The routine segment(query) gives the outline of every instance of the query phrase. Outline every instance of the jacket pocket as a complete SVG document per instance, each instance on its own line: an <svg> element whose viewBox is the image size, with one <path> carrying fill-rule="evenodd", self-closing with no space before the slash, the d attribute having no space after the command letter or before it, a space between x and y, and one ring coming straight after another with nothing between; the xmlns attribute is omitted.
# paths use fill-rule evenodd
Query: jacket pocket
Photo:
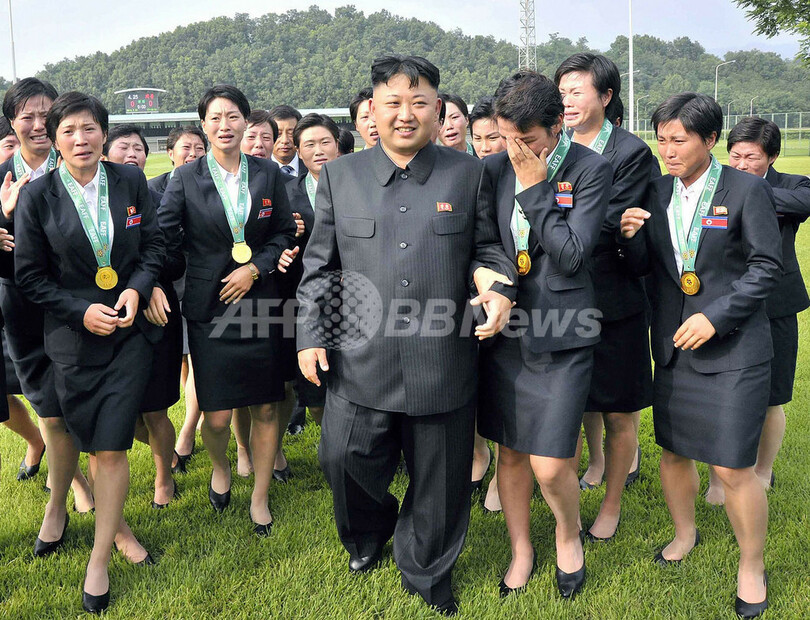
<svg viewBox="0 0 810 620"><path fill-rule="evenodd" d="M213 269L192 265L187 265L186 276L189 278L194 278L206 280L213 280Z"/></svg>
<svg viewBox="0 0 810 620"><path fill-rule="evenodd" d="M340 218L340 229L344 235L351 237L368 238L373 237L375 230L375 220L370 218L346 217Z"/></svg>
<svg viewBox="0 0 810 620"><path fill-rule="evenodd" d="M467 226L468 217L466 213L458 213L456 214L438 215L431 217L431 226L435 234L442 235L463 233Z"/></svg>
<svg viewBox="0 0 810 620"><path fill-rule="evenodd" d="M579 278L566 276L562 274L551 274L546 277L546 282L549 289L556 292L579 289L584 288L584 283Z"/></svg>

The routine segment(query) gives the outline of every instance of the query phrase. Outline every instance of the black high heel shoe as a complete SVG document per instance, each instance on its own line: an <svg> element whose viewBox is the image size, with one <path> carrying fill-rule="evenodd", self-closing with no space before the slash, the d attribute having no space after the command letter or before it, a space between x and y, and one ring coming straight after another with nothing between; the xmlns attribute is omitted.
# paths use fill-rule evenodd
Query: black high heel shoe
<svg viewBox="0 0 810 620"><path fill-rule="evenodd" d="M640 469L642 458L642 454L641 449L639 444L637 451L637 467L633 472L629 473L625 481L624 486L626 489L639 479L640 473Z"/></svg>
<svg viewBox="0 0 810 620"><path fill-rule="evenodd" d="M171 468L173 474L183 474L187 473L187 465L193 456L193 452L186 455L180 455L175 449L174 454L177 458L177 464Z"/></svg>
<svg viewBox="0 0 810 620"><path fill-rule="evenodd" d="M109 606L110 594L109 589L105 594L97 596L88 594L87 592L83 591L82 596L82 606L85 612L96 614L100 614L106 610Z"/></svg>
<svg viewBox="0 0 810 620"><path fill-rule="evenodd" d="M565 573L557 566L555 573L558 589L562 597L566 599L572 599L581 589L584 585L586 580L586 569L584 560L581 568L575 572L571 573Z"/></svg>
<svg viewBox="0 0 810 620"><path fill-rule="evenodd" d="M736 597L735 604L735 611L738 617L745 618L755 618L759 616L768 608L769 604L767 596L767 590L768 584L767 571L764 572L764 582L766 589L766 597L762 602L756 603L749 603L743 600L739 597Z"/></svg>
<svg viewBox="0 0 810 620"><path fill-rule="evenodd" d="M131 562L122 552L122 555L127 562L130 562L132 565L141 567L152 566L156 565L157 563L148 551L146 557L142 560L138 562ZM120 551L115 542L113 542L113 548L116 552L120 552Z"/></svg>
<svg viewBox="0 0 810 620"><path fill-rule="evenodd" d="M654 563L663 568L669 566L675 566L680 564L684 558L688 555L697 547L701 540L700 535L698 530L696 530L695 542L691 550L679 560L667 560L663 555L663 548L654 556L653 561Z"/></svg>
<svg viewBox="0 0 810 620"><path fill-rule="evenodd" d="M24 457L20 465L16 478L17 481L23 481L28 480L37 475L40 470L41 463L46 450L46 446L43 446L42 452L40 454L38 462L31 466L27 466Z"/></svg>
<svg viewBox="0 0 810 620"><path fill-rule="evenodd" d="M492 451L488 446L489 457L489 461L487 466L482 476L479 480L471 481L471 493L481 490L484 478L485 478L492 464L493 460L493 455Z"/></svg>
<svg viewBox="0 0 810 620"><path fill-rule="evenodd" d="M222 494L217 493L213 490L211 482L209 482L209 501L216 512L221 513L227 508L230 502L231 494L231 489Z"/></svg>
<svg viewBox="0 0 810 620"><path fill-rule="evenodd" d="M152 500L151 505L152 509L160 510L164 509L168 507L170 502L163 504L159 504ZM176 481L173 480L173 490L172 499L180 499L180 494L177 487Z"/></svg>
<svg viewBox="0 0 810 620"><path fill-rule="evenodd" d="M617 522L616 528L611 536L607 537L597 537L591 533L590 528L593 524L585 530L584 539L592 543L604 543L611 542L615 537L618 531L618 529L620 522L620 518Z"/></svg>
<svg viewBox="0 0 810 620"><path fill-rule="evenodd" d="M288 462L285 468L280 470L276 469L273 470L273 479L280 483L287 483L292 476L292 472Z"/></svg>
<svg viewBox="0 0 810 620"><path fill-rule="evenodd" d="M34 550L34 557L45 557L57 551L63 544L65 535L69 521L69 515L66 514L65 521L62 533L59 539L55 541L49 542L42 541L39 537L36 538Z"/></svg>
<svg viewBox="0 0 810 620"><path fill-rule="evenodd" d="M535 572L537 567L537 555L536 550L533 546L533 552L532 565L530 573L526 583L524 585L514 588L507 586L505 582L505 574L499 584L499 589L500 597L504 598L514 593L519 593L524 591Z"/></svg>
<svg viewBox="0 0 810 620"><path fill-rule="evenodd" d="M251 511L249 507L249 517L251 522L253 526L253 532L259 537L268 537L271 533L273 524L273 520L266 524L259 524L253 519Z"/></svg>

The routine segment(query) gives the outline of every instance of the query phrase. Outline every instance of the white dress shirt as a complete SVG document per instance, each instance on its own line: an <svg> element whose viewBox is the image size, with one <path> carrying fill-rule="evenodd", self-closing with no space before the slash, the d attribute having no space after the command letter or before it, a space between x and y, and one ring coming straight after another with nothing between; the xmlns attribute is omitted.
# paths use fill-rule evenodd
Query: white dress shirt
<svg viewBox="0 0 810 620"><path fill-rule="evenodd" d="M693 218L710 173L711 164L706 170L696 181L686 188L681 180L677 180L675 189L679 194L681 199L682 221L685 236L688 240ZM674 192L667 208L667 214L672 245L676 264L679 274L683 274L683 262L680 251L674 213Z"/></svg>
<svg viewBox="0 0 810 620"><path fill-rule="evenodd" d="M80 190L89 210L92 220L98 229L98 215L99 205L98 203L101 163L99 163L96 173L92 181L84 186L80 186ZM108 239L110 250L112 247L114 232L111 211L108 211Z"/></svg>
<svg viewBox="0 0 810 620"><path fill-rule="evenodd" d="M296 152L293 158L288 164L284 164L277 159L274 155L271 155L271 160L278 164L280 168L284 168L286 166L290 166L293 170L293 176L300 176L299 172L300 166L300 161L298 156Z"/></svg>
<svg viewBox="0 0 810 620"><path fill-rule="evenodd" d="M31 168L25 160L25 158L21 156L20 159L22 161L23 167L26 173L30 174L29 182L33 181L40 177L44 175L48 172L47 165L48 167L49 157L46 157L45 161L35 170Z"/></svg>
<svg viewBox="0 0 810 620"><path fill-rule="evenodd" d="M217 165L219 168L220 174L223 179L224 183L229 195L232 206L236 209L238 199L239 187L241 176L241 169L239 174L234 175L234 174L225 170L217 161ZM249 191L248 191L246 208L243 221L246 226L252 205L252 199Z"/></svg>

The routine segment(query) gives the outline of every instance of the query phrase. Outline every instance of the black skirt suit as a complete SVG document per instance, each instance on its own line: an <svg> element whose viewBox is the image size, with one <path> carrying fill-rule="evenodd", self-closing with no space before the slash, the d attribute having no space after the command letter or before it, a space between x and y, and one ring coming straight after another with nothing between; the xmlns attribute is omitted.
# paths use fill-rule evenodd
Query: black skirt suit
<svg viewBox="0 0 810 620"><path fill-rule="evenodd" d="M118 283L112 290L102 290L95 283L97 265L92 247L85 234L75 207L56 170L27 185L21 192L15 218L16 242L15 275L18 286L29 300L44 310L44 349L52 361L55 388L68 430L81 451L126 450L132 446L135 423L151 368L152 346L162 336L162 329L148 322L141 311L147 304L165 258L165 247L143 173L134 167L102 162L108 177L110 212L114 232L111 251L111 265L118 275ZM123 290L132 288L140 294L139 310L131 327L117 329L108 337L93 335L83 325L84 314L92 303L101 303L113 308ZM132 212L141 217L130 220Z"/></svg>
<svg viewBox="0 0 810 620"><path fill-rule="evenodd" d="M281 297L274 272L283 250L293 246L296 229L279 168L272 161L246 156L248 161L249 189L251 204L245 228L245 240L254 253L251 260L259 272L259 278L238 305L227 305L219 300L224 278L240 265L231 258L233 239L222 202L208 168L206 158L201 158L176 169L164 193L159 211L160 224L166 237L169 260L185 252L187 259L185 286L182 311L187 320L190 352L194 364L197 395L202 411L216 411L284 400L284 389L281 318L282 314Z"/></svg>
<svg viewBox="0 0 810 620"><path fill-rule="evenodd" d="M544 181L521 192L517 198L531 226L528 243L532 266L528 275L519 276L516 306L510 325L489 344L482 345L479 360L478 430L482 436L522 453L569 459L574 454L592 374L594 345L598 344L600 330L589 263L603 223L610 194L612 169L606 160L586 147L573 143L552 182ZM516 257L516 249L510 225L515 203L515 174L507 154L503 152L484 159L485 169L493 184L500 238L508 256ZM573 198L571 208L558 207L556 194L560 193L560 187L569 184ZM522 323L513 323L517 315L524 317Z"/></svg>
<svg viewBox="0 0 810 620"><path fill-rule="evenodd" d="M765 310L765 301L779 282L781 271L781 243L771 188L764 180L724 165L709 213L716 207L727 213L727 227L702 229L695 266L702 287L694 297L683 294L674 254L667 211L673 191L673 177L668 175L654 182L645 208L652 215L630 241L619 237L619 256L636 275L649 274L647 285L652 308L651 325L652 352L655 365L653 410L656 442L672 453L711 464L735 469L754 465L770 389L770 365L773 352L769 322ZM717 334L695 351L675 350L673 337L681 324L697 312L706 315Z"/></svg>

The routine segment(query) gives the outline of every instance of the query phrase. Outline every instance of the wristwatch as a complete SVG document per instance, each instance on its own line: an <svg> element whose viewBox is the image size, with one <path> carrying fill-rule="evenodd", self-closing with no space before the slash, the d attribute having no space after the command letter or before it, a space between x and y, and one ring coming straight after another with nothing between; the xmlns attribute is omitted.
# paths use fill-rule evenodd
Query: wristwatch
<svg viewBox="0 0 810 620"><path fill-rule="evenodd" d="M258 280L259 276L259 272L253 263L249 263L248 266L249 270L254 281Z"/></svg>

